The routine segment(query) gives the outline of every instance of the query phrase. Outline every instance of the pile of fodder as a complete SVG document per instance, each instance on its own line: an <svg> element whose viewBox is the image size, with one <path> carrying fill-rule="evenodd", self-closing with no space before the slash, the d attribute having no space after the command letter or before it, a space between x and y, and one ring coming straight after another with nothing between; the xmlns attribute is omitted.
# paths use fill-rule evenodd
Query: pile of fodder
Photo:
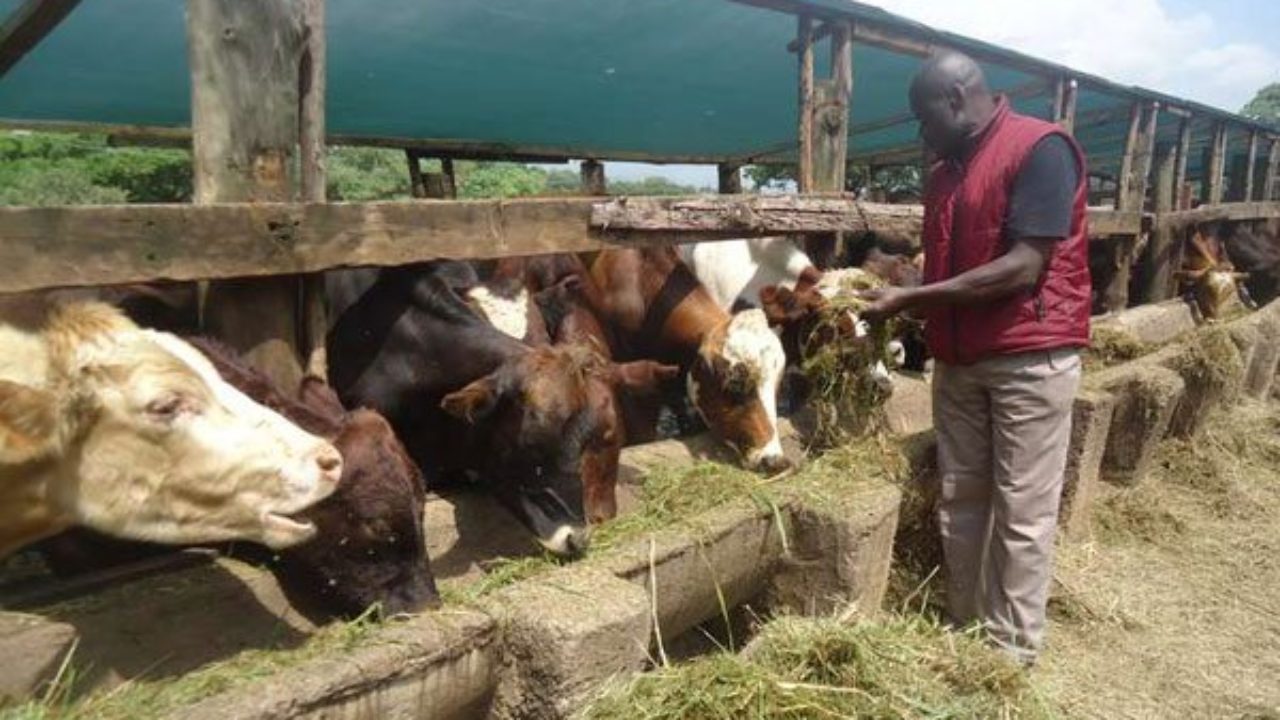
<svg viewBox="0 0 1280 720"><path fill-rule="evenodd" d="M1239 386L1245 373L1244 361L1228 329L1218 323L1202 328L1191 334L1184 351L1175 360L1175 369L1195 386L1205 388L1207 392L1233 394L1239 390Z"/></svg>
<svg viewBox="0 0 1280 720"><path fill-rule="evenodd" d="M894 616L878 622L865 621L849 624L836 619L785 617L770 621L742 655L722 653L663 668L608 687L579 713L583 719L641 718L660 720L749 718L759 720L872 717L881 718L936 717L1029 718L1053 717L1053 712L1023 671L983 641L977 632L954 633L921 616Z"/></svg>
<svg viewBox="0 0 1280 720"><path fill-rule="evenodd" d="M832 272L824 280L826 304L807 336L802 339L800 368L810 390L807 402L815 421L808 443L815 449L828 449L854 438L864 436L882 427L882 407L891 393L891 386L873 377L872 370L878 360L886 369L893 366L889 345L902 321L894 319L881 323L869 324L860 319L860 314L870 303L859 296L862 291L884 287L884 282L875 276L857 269Z"/></svg>
<svg viewBox="0 0 1280 720"><path fill-rule="evenodd" d="M1126 332L1105 326L1096 326L1091 329L1090 344L1082 356L1083 367L1086 371L1103 369L1139 358L1151 352L1152 348Z"/></svg>

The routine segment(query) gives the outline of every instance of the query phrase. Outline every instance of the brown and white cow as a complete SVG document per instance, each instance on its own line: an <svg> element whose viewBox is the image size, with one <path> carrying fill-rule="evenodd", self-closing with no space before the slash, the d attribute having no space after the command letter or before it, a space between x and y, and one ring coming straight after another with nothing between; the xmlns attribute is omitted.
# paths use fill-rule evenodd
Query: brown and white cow
<svg viewBox="0 0 1280 720"><path fill-rule="evenodd" d="M1176 274L1192 297L1198 310L1206 319L1216 319L1222 315L1231 301L1241 298L1239 281L1249 277L1248 273L1236 272L1226 254L1220 241L1212 235L1196 230L1189 241L1182 267Z"/></svg>
<svg viewBox="0 0 1280 720"><path fill-rule="evenodd" d="M777 471L790 466L781 446L777 417L777 393L785 363L782 345L758 308L731 315L721 307L672 248L609 249L584 257L593 281L600 292L593 309L611 327L624 357L646 358L681 366L686 372L686 391L691 402L711 430L724 442L738 451L750 468Z"/></svg>
<svg viewBox="0 0 1280 720"><path fill-rule="evenodd" d="M302 430L224 382L206 358L187 343L170 334L139 328L118 310L106 304L89 302L63 304L30 300L7 303L0 313L0 476L0 556L78 523L117 537L173 543L197 543L243 538L281 549L314 537L315 524L294 516L333 493L342 471L341 455L330 443Z"/></svg>

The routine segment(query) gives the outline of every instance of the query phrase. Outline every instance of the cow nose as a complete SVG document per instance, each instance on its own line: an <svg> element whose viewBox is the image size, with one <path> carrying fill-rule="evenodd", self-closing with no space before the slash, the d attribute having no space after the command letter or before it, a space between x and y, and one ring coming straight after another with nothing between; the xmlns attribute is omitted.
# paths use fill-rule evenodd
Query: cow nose
<svg viewBox="0 0 1280 720"><path fill-rule="evenodd" d="M583 555L589 547L592 532L590 526L574 529L566 540L566 547L571 557L577 557Z"/></svg>
<svg viewBox="0 0 1280 720"><path fill-rule="evenodd" d="M762 458L760 467L765 472L771 474L781 473L792 468L793 465L790 459L784 455L770 455Z"/></svg>
<svg viewBox="0 0 1280 720"><path fill-rule="evenodd" d="M342 458L339 452L331 446L325 446L319 451L315 457L315 461L321 472L321 474L331 481L336 483L341 474L342 464Z"/></svg>

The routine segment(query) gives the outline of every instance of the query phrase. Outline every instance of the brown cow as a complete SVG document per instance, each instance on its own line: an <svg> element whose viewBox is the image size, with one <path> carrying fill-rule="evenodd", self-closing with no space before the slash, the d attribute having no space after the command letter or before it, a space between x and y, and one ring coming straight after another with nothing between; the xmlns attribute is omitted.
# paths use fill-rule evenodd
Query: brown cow
<svg viewBox="0 0 1280 720"><path fill-rule="evenodd" d="M611 442L584 454L583 471L584 502L590 522L601 522L616 516L616 486L621 448L627 443L626 424L623 420L623 405L630 397L652 394L663 382L679 377L679 367L648 361L635 361L611 365L613 372L607 384L596 378L588 385L588 392L606 428L605 435ZM535 298L553 344L589 347L607 361L613 360L608 333L587 302L589 278L573 273L538 293Z"/></svg>
<svg viewBox="0 0 1280 720"><path fill-rule="evenodd" d="M1203 233L1197 229L1190 240L1182 268L1175 273L1194 300L1202 316L1208 319L1215 319L1221 316L1231 300L1239 297L1240 289L1237 281L1248 278L1248 274L1236 272L1224 252L1221 244L1215 237Z"/></svg>
<svg viewBox="0 0 1280 720"><path fill-rule="evenodd" d="M246 538L279 549L313 538L316 526L294 516L332 493L342 472L341 456L331 444L302 430L227 384L200 353L173 335L139 328L116 308L100 303L55 304L37 298L8 304L0 322L0 464L0 556L78 523L117 537L173 543L194 543Z"/></svg>
<svg viewBox="0 0 1280 720"><path fill-rule="evenodd" d="M671 247L609 250L584 257L592 279L602 296L594 300L594 309L614 331L620 348L627 357L652 359L681 366L686 372L686 390L693 405L716 436L739 452L749 467L775 472L790 466L781 446L777 422L777 391L786 360L780 343L760 310L748 310L733 316L720 307Z"/></svg>

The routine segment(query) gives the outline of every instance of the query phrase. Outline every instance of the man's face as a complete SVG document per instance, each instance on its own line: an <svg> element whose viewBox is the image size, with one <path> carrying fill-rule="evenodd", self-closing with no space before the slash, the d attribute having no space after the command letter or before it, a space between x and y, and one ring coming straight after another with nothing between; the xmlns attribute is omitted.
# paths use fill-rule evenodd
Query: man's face
<svg viewBox="0 0 1280 720"><path fill-rule="evenodd" d="M968 133L958 92L938 91L916 85L912 88L910 96L911 109L920 124L920 135L929 149L944 157L953 157L960 154Z"/></svg>

